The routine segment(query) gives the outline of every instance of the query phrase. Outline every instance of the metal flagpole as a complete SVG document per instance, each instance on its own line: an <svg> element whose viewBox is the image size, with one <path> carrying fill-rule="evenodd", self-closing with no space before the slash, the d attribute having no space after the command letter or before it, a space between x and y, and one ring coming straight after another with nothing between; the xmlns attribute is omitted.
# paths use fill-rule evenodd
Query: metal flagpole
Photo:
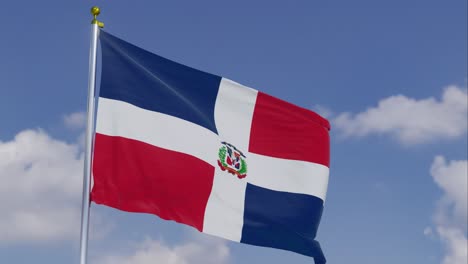
<svg viewBox="0 0 468 264"><path fill-rule="evenodd" d="M81 221L80 257L80 264L87 264L87 251L89 223L90 205L91 170L91 163L94 133L95 94L96 74L97 44L99 31L99 27L104 27L103 23L98 21L97 17L100 13L100 9L96 6L91 8L91 14L93 14L91 39L89 63L88 95L87 112L87 123L85 145L84 170L83 189L83 193Z"/></svg>

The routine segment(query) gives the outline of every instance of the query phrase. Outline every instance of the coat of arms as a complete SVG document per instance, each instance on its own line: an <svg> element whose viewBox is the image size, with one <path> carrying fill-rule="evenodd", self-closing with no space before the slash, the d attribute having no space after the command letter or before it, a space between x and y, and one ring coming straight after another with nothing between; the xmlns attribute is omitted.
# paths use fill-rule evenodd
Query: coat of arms
<svg viewBox="0 0 468 264"><path fill-rule="evenodd" d="M234 146L230 144L222 141L222 145L219 150L218 155L219 159L218 160L218 164L221 170L225 171L236 176L240 179L247 177L247 166L246 159L245 155Z"/></svg>

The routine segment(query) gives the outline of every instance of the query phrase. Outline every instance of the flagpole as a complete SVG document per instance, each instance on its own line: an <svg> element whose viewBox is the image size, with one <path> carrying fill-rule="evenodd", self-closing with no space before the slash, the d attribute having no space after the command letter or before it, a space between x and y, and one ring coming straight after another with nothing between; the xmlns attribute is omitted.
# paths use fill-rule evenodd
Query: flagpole
<svg viewBox="0 0 468 264"><path fill-rule="evenodd" d="M87 122L85 144L84 168L82 204L81 222L80 245L80 264L87 264L87 254L89 226L90 204L91 172L91 164L93 143L94 139L95 107L95 94L96 74L97 44L99 32L99 28L104 26L103 23L98 21L97 17L100 13L100 9L96 6L91 8L91 14L93 15L92 26L91 40L89 62L88 96L87 109Z"/></svg>

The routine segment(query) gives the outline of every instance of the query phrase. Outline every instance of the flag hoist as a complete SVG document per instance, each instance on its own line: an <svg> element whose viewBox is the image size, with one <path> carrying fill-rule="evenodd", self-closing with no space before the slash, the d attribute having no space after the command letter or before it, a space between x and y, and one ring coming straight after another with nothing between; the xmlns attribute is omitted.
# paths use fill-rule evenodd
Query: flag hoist
<svg viewBox="0 0 468 264"><path fill-rule="evenodd" d="M100 8L95 6L91 8L91 13L93 16L91 31L90 53L89 60L88 98L87 107L87 122L85 144L84 171L82 203L80 243L80 264L87 264L87 251L89 223L90 203L91 173L91 167L92 153L94 138L95 110L95 100L96 72L97 50L97 44L99 32L99 28L104 27L104 23L97 20L97 17L100 13Z"/></svg>

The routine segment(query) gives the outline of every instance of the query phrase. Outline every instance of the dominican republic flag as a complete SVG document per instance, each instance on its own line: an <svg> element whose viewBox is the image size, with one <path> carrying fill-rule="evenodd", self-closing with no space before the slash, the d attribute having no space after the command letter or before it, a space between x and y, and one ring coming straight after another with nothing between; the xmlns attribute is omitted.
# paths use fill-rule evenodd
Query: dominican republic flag
<svg viewBox="0 0 468 264"><path fill-rule="evenodd" d="M98 102L93 167L94 184L91 195L93 202L131 212L148 213L191 226L202 232L245 244L283 249L314 257L316 263L323 264L325 260L319 244L315 239L325 200L329 175L329 122L317 114L227 79L184 66L146 51L101 30L102 74Z"/></svg>

